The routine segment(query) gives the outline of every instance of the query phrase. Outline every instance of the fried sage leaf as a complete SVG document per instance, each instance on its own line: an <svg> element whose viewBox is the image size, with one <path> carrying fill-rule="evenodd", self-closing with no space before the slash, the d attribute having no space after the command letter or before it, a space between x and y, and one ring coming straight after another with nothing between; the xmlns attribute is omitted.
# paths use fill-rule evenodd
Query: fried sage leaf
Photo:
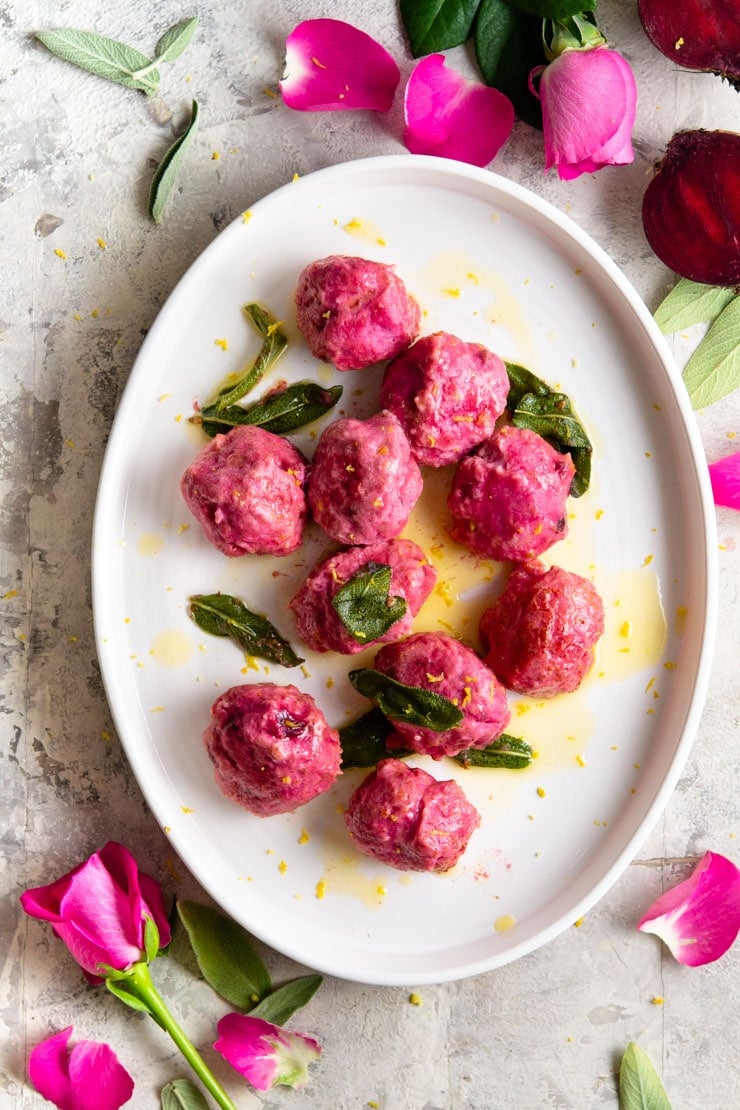
<svg viewBox="0 0 740 1110"><path fill-rule="evenodd" d="M400 721L442 733L454 727L462 721L463 715L459 708L448 698L421 687L405 685L373 669L366 668L351 671L348 677L356 690L365 696L376 701L384 714L391 720Z"/></svg>
<svg viewBox="0 0 740 1110"><path fill-rule="evenodd" d="M454 758L464 767L476 767L518 769L524 769L533 762L533 751L529 744L522 740L503 733L497 740L483 749L466 749L458 753Z"/></svg>
<svg viewBox="0 0 740 1110"><path fill-rule="evenodd" d="M507 401L507 406L512 422L515 426L528 429L540 435L556 449L562 453L570 453L576 470L570 488L571 496L578 497L586 492L590 484L592 445L583 427L573 409L569 396L554 390L525 367L506 362L510 385Z"/></svg>
<svg viewBox="0 0 740 1110"><path fill-rule="evenodd" d="M387 758L399 758L409 754L408 750L395 749L391 750L386 745L386 739L394 730L394 726L379 707L371 710L339 730L339 734L342 752L342 769L373 767L381 760Z"/></svg>
<svg viewBox="0 0 740 1110"><path fill-rule="evenodd" d="M296 666L305 661L296 655L289 643L282 638L268 619L249 610L241 600L229 595L218 593L210 595L195 595L189 599L189 615L203 632L222 637L228 637L246 653L288 667Z"/></svg>
<svg viewBox="0 0 740 1110"><path fill-rule="evenodd" d="M155 223L161 223L168 198L173 188L186 150L197 132L199 113L198 101L193 100L190 120L185 130L165 153L153 177L150 189L148 211Z"/></svg>
<svg viewBox="0 0 740 1110"><path fill-rule="evenodd" d="M391 565L369 561L357 570L332 598L332 604L345 628L358 643L370 643L384 635L407 611L407 601L401 596L390 596Z"/></svg>
<svg viewBox="0 0 740 1110"><path fill-rule="evenodd" d="M281 327L280 322L274 319L269 312L256 303L249 303L243 307L244 314L263 338L263 343L257 358L248 364L237 378L218 392L214 400L201 410L203 422L220 416L224 410L234 405L250 392L259 382L270 367L274 365L287 347L287 338Z"/></svg>
<svg viewBox="0 0 740 1110"><path fill-rule="evenodd" d="M218 412L217 417L209 420L194 417L194 423L201 419L203 432L210 437L227 432L233 427L240 425L256 425L275 434L286 435L318 419L330 411L338 402L343 392L343 387L339 385L325 389L316 382L302 381L271 393L248 408L233 404Z"/></svg>

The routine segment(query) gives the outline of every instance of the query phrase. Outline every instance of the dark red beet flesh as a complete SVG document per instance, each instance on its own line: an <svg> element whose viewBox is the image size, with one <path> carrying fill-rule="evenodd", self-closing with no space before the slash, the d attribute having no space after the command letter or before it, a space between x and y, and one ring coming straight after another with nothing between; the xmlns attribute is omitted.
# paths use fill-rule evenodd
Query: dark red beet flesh
<svg viewBox="0 0 740 1110"><path fill-rule="evenodd" d="M700 283L723 286L740 285L740 134L722 131L688 130L675 133L655 176L646 189L642 211L644 231L653 251L668 267L681 276Z"/></svg>
<svg viewBox="0 0 740 1110"><path fill-rule="evenodd" d="M740 88L740 17L737 0L639 0L639 12L647 35L661 52L680 66L690 69L715 72Z"/></svg>

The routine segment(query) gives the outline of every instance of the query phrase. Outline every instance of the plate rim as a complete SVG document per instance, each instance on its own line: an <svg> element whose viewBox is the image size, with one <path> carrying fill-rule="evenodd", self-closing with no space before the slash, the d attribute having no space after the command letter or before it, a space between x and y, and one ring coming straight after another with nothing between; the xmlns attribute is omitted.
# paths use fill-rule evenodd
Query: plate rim
<svg viewBox="0 0 740 1110"><path fill-rule="evenodd" d="M583 229L551 203L521 185L488 170L437 157L397 154L355 159L330 165L276 188L248 206L252 210L281 203L283 195L305 183L313 188L328 179L354 176L370 170L391 176L406 172L423 177L439 175L451 182L468 179L535 211L590 255L640 323L663 368L677 407L699 497L704 559L702 582L704 590L701 636L691 691L678 743L647 811L603 875L575 905L532 936L491 957L440 970L414 971L411 976L397 972L340 968L324 960L312 960L307 966L349 981L388 986L440 983L470 977L505 965L549 943L598 903L619 879L661 817L683 771L694 742L706 701L716 636L718 608L718 564L715 514L703 444L678 367L665 339L636 289L604 249ZM96 651L109 709L124 753L154 819L195 878L219 905L223 905L207 875L207 861L191 859L188 837L177 828L165 829L163 803L144 773L142 752L129 739L134 729L121 704L121 692L108 663L104 643L105 621L104 571L99 554L107 545L104 531L111 488L121 481L116 461L126 440L128 409L146 365L149 350L155 346L191 282L243 223L241 214L228 224L184 271L160 308L133 362L115 413L101 464L93 518L91 566L93 620ZM278 951L305 965L306 953L281 942ZM267 944L276 947L268 929L262 930L250 922L247 929Z"/></svg>

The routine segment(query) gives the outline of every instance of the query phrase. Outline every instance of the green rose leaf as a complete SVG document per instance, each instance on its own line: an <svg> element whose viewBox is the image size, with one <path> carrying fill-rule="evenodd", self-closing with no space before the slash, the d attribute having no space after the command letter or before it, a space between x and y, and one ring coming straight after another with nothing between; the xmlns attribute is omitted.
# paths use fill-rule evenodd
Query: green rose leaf
<svg viewBox="0 0 740 1110"><path fill-rule="evenodd" d="M306 1005L323 983L323 976L316 974L311 974L291 981L275 989L250 1010L250 1016L257 1017L277 1025L284 1025L296 1011Z"/></svg>
<svg viewBox="0 0 740 1110"><path fill-rule="evenodd" d="M198 22L198 17L194 16L178 23L168 30L160 39L155 48L155 57L162 62L172 62L183 53L193 38Z"/></svg>
<svg viewBox="0 0 740 1110"><path fill-rule="evenodd" d="M243 313L256 330L263 338L263 343L257 358L249 363L236 378L218 392L214 400L201 410L201 416L204 421L221 417L222 412L234 405L250 392L257 385L264 375L277 361L287 347L287 338L279 322L266 310L256 303L249 303L243 307Z"/></svg>
<svg viewBox="0 0 740 1110"><path fill-rule="evenodd" d="M449 699L425 688L405 685L378 671L369 668L355 670L349 673L349 679L356 690L365 696L377 701L382 712L390 719L441 732L450 730L462 721L463 715L459 708Z"/></svg>
<svg viewBox="0 0 740 1110"><path fill-rule="evenodd" d="M218 411L217 416L203 421L202 416L193 418L194 422L201 421L204 433L210 437L227 432L234 426L255 425L278 435L285 435L309 424L325 415L336 405L343 393L343 387L339 385L327 389L314 382L302 381L269 394L261 400L248 407L232 405Z"/></svg>
<svg viewBox="0 0 740 1110"><path fill-rule="evenodd" d="M116 40L90 32L72 29L62 29L37 32L34 36L55 55L89 72L118 84L144 92L150 96L157 92L160 76L149 59L138 50Z"/></svg>
<svg viewBox="0 0 740 1110"><path fill-rule="evenodd" d="M201 972L208 983L219 995L241 1012L249 1012L257 1002L272 992L272 984L266 967L253 947L248 933L229 917L210 907L190 901L177 901L178 915L187 932Z"/></svg>
<svg viewBox="0 0 740 1110"><path fill-rule="evenodd" d="M506 362L510 384L507 405L514 426L528 429L540 435L556 449L562 453L570 453L575 467L575 473L571 483L570 494L577 498L586 492L590 484L592 445L572 407L570 398L565 394L554 391L544 382L522 366Z"/></svg>
<svg viewBox="0 0 740 1110"><path fill-rule="evenodd" d="M144 945L146 960L147 964L158 955L160 945L160 938L159 931L152 917L146 916L144 926Z"/></svg>
<svg viewBox="0 0 740 1110"><path fill-rule="evenodd" d="M179 1078L168 1083L160 1093L160 1100L161 1110L209 1110L206 1098L190 1079Z"/></svg>
<svg viewBox="0 0 740 1110"><path fill-rule="evenodd" d="M684 370L683 377L693 408L701 409L715 402L740 386L740 295L730 301L711 326L708 332L694 352Z"/></svg>
<svg viewBox="0 0 740 1110"><path fill-rule="evenodd" d="M229 638L246 653L288 667L296 666L305 661L296 655L289 643L283 639L267 617L251 612L239 598L219 593L208 595L195 595L189 599L189 615L201 630L212 635Z"/></svg>
<svg viewBox="0 0 740 1110"><path fill-rule="evenodd" d="M150 189L148 211L155 223L161 223L167 201L173 188L187 148L197 132L199 109L197 101L193 100L190 120L185 130L165 153L155 172Z"/></svg>
<svg viewBox="0 0 740 1110"><path fill-rule="evenodd" d="M473 766L490 768L523 769L530 765L533 760L533 751L529 744L522 740L503 733L497 740L483 749L467 749L460 752L454 757L463 767Z"/></svg>
<svg viewBox="0 0 740 1110"><path fill-rule="evenodd" d="M619 1076L619 1094L620 1110L671 1110L670 1102L659 1077L647 1054L635 1043L631 1042L623 1055Z"/></svg>
<svg viewBox="0 0 740 1110"><path fill-rule="evenodd" d="M332 598L332 605L345 628L358 643L371 643L383 635L407 612L407 602L402 596L390 596L391 566L370 561L357 570Z"/></svg>
<svg viewBox="0 0 740 1110"><path fill-rule="evenodd" d="M656 322L665 335L704 322L715 320L736 295L734 288L712 286L681 278L660 304L654 315Z"/></svg>
<svg viewBox="0 0 740 1110"><path fill-rule="evenodd" d="M486 83L500 90L511 99L518 116L541 130L542 120L540 101L529 90L528 81L531 70L545 62L542 44L542 21L518 10L505 0L482 0L475 19L474 30L474 43L477 61Z"/></svg>
<svg viewBox="0 0 740 1110"><path fill-rule="evenodd" d="M446 50L465 42L470 33L474 18L481 0L400 0L400 11L403 24L409 39L412 56L416 58Z"/></svg>
<svg viewBox="0 0 740 1110"><path fill-rule="evenodd" d="M592 11L596 8L596 0L510 0L511 5L540 19L563 19L583 12Z"/></svg>
<svg viewBox="0 0 740 1110"><path fill-rule="evenodd" d="M379 707L364 714L353 722L339 730L339 735L342 752L342 769L372 767L385 758L399 758L409 754L407 750L387 749L385 741L395 728Z"/></svg>

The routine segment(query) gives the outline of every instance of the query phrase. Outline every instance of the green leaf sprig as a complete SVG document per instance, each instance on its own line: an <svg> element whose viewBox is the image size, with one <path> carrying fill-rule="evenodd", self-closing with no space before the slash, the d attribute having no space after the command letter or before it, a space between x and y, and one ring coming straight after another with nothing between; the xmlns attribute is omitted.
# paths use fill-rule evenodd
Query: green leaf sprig
<svg viewBox="0 0 740 1110"><path fill-rule="evenodd" d="M218 391L214 399L202 408L199 417L205 429L211 421L218 422L224 413L228 412L258 384L268 370L275 364L287 347L287 338L280 324L266 309L255 303L249 303L243 307L243 314L263 339L262 345L256 359L250 361L237 377L235 381L230 381Z"/></svg>
<svg viewBox="0 0 740 1110"><path fill-rule="evenodd" d="M630 1042L622 1058L619 1075L619 1100L620 1110L671 1110L670 1102L655 1068L647 1055L635 1042Z"/></svg>
<svg viewBox="0 0 740 1110"><path fill-rule="evenodd" d="M655 311L655 319L663 333L670 333L707 321L711 326L690 358L683 372L684 381L694 409L701 409L715 402L740 387L740 294L736 289L706 285L681 278Z"/></svg>
<svg viewBox="0 0 740 1110"><path fill-rule="evenodd" d="M376 701L385 716L392 720L400 721L437 732L444 732L457 726L463 720L463 713L450 699L422 687L405 685L371 667L351 671L348 676L355 689L366 697Z"/></svg>
<svg viewBox="0 0 740 1110"><path fill-rule="evenodd" d="M332 605L345 628L358 643L369 644L382 636L407 612L407 602L403 596L390 596L391 574L391 565L368 561L332 596Z"/></svg>
<svg viewBox="0 0 740 1110"><path fill-rule="evenodd" d="M35 37L51 52L62 59L98 76L123 86L135 89L151 96L157 93L160 81L159 64L173 61L180 56L189 44L197 28L198 16L180 22L168 30L160 39L155 48L155 56L152 61L137 49L117 40L91 32L74 29L61 29L36 32Z"/></svg>
<svg viewBox="0 0 740 1110"><path fill-rule="evenodd" d="M485 82L506 94L512 101L518 116L540 129L542 121L539 101L529 90L528 82L531 69L547 61L543 45L543 20L568 22L572 17L595 10L596 0L400 0L401 18L408 37L412 55L418 57L447 50L472 38L477 61Z"/></svg>
<svg viewBox="0 0 740 1110"><path fill-rule="evenodd" d="M169 1082L160 1092L160 1102L161 1110L208 1110L208 1104L206 1098L190 1079L179 1078Z"/></svg>
<svg viewBox="0 0 740 1110"><path fill-rule="evenodd" d="M590 484L592 445L572 406L570 399L567 395L556 391L526 368L517 364L505 362L510 384L507 400L507 407L512 422L515 426L528 429L542 436L558 451L570 454L575 467L575 473L571 483L570 494L577 498L586 492Z"/></svg>
<svg viewBox="0 0 740 1110"><path fill-rule="evenodd" d="M320 975L313 974L301 977L275 988L266 965L257 952L248 933L234 921L214 908L188 900L178 900L176 904L178 918L185 930L202 976L218 994L239 1011L282 1025L315 994L324 980Z"/></svg>
<svg viewBox="0 0 740 1110"><path fill-rule="evenodd" d="M386 745L387 738L394 730L394 726L380 708L376 707L339 730L339 735L342 753L341 769L375 767L380 760L387 758L400 758L411 753L407 750L389 749Z"/></svg>
<svg viewBox="0 0 740 1110"><path fill-rule="evenodd" d="M472 767L497 768L517 770L530 766L534 759L532 747L524 741L503 733L496 741L482 749L466 749L460 752L454 757L458 763L465 768Z"/></svg>
<svg viewBox="0 0 740 1110"><path fill-rule="evenodd" d="M310 424L328 413L337 404L343 393L342 385L325 388L315 382L301 381L267 394L264 398L250 406L231 405L219 411L217 416L203 421L202 414L193 417L192 422L201 424L203 432L209 437L226 433L233 427L247 425L258 426L277 435L286 435Z"/></svg>
<svg viewBox="0 0 740 1110"><path fill-rule="evenodd" d="M148 213L156 224L160 224L163 218L164 210L175 183L186 151L197 133L199 113L198 101L193 100L189 122L183 132L166 151L156 170L151 183L148 204Z"/></svg>
<svg viewBox="0 0 740 1110"><path fill-rule="evenodd" d="M201 630L212 635L229 638L246 653L288 667L294 667L305 661L294 652L289 642L282 638L270 621L265 617L250 611L241 599L225 594L217 593L208 595L195 595L189 599L189 615Z"/></svg>

